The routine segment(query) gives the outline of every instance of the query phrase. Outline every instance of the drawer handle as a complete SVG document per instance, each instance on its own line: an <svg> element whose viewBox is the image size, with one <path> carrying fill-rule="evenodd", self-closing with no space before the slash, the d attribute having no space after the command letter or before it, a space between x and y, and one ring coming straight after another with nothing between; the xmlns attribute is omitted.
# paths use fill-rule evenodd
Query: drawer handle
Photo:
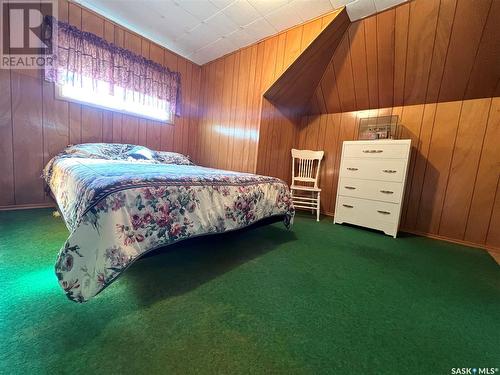
<svg viewBox="0 0 500 375"><path fill-rule="evenodd" d="M385 190L380 190L381 193L386 194L391 194L395 193L393 191Z"/></svg>
<svg viewBox="0 0 500 375"><path fill-rule="evenodd" d="M353 208L354 206L346 204L343 204L344 207L349 208Z"/></svg>
<svg viewBox="0 0 500 375"><path fill-rule="evenodd" d="M385 173L392 173L390 174L395 173L398 172L396 170L392 170L386 169L382 171Z"/></svg>
<svg viewBox="0 0 500 375"><path fill-rule="evenodd" d="M350 190L354 190L357 188L350 186L345 186L345 188Z"/></svg>
<svg viewBox="0 0 500 375"><path fill-rule="evenodd" d="M358 169L359 168L348 167L347 170L353 171L357 171Z"/></svg>
<svg viewBox="0 0 500 375"><path fill-rule="evenodd" d="M383 151L384 150L379 150L371 149L369 150L363 150L363 153L382 153Z"/></svg>
<svg viewBox="0 0 500 375"><path fill-rule="evenodd" d="M381 210L377 210L377 212L381 214L388 215L390 214L390 212Z"/></svg>

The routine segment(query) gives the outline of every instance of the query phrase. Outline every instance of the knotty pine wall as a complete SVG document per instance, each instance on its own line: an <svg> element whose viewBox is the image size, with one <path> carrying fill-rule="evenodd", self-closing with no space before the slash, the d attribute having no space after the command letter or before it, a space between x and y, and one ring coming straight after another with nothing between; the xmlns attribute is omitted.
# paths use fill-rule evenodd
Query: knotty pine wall
<svg viewBox="0 0 500 375"><path fill-rule="evenodd" d="M206 166L250 172L255 172L257 167L257 156L262 108L267 106L265 121L290 122L299 123L300 119L290 120L271 104L262 98L263 93L300 54L309 44L329 23L335 17L336 11L322 17L290 29L204 65L201 74L202 88L200 102L200 120L197 137L198 142L194 150L194 156L197 161Z"/></svg>
<svg viewBox="0 0 500 375"><path fill-rule="evenodd" d="M55 99L54 92L54 85L43 80L41 70L0 70L0 207L44 205L50 202L44 194L42 181L40 175L45 164L68 144L87 142L109 142L141 144L155 149L176 151L188 154L194 147L198 117L198 102L201 80L201 67L110 21L73 3L62 0L59 4L59 18L80 28L98 35L115 44L133 51L181 73L182 77L182 91L183 113L181 117L175 119L175 124L171 125Z"/></svg>

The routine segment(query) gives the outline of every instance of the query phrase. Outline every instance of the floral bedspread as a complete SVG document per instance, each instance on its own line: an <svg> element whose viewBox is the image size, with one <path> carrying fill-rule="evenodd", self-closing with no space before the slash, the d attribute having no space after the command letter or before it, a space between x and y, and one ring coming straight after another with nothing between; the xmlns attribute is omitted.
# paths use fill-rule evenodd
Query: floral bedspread
<svg viewBox="0 0 500 375"><path fill-rule="evenodd" d="M147 160L104 159L78 156L74 158L66 153L51 159L44 172L44 178L55 197L70 233L69 237L60 251L55 266L55 271L61 286L70 300L78 302L85 302L97 294L112 282L131 264L146 252L190 237L234 230L245 227L262 219L273 216L283 216L287 228L292 223L294 212L287 185L277 178L206 168L190 164L176 164Z"/></svg>

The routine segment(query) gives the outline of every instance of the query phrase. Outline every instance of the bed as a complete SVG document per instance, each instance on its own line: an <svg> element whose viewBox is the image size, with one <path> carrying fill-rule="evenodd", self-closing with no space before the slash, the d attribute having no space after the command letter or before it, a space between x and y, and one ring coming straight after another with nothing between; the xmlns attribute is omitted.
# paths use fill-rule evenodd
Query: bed
<svg viewBox="0 0 500 375"><path fill-rule="evenodd" d="M201 167L194 164L186 156L176 153L154 151L142 146L118 144L83 144L69 147L49 161L42 174L70 233L68 238L59 252L55 266L55 273L68 298L77 302L86 302L107 287L135 261L152 250L192 237L233 231L272 217L280 217L288 229L295 214L288 187L282 180L276 178Z"/></svg>

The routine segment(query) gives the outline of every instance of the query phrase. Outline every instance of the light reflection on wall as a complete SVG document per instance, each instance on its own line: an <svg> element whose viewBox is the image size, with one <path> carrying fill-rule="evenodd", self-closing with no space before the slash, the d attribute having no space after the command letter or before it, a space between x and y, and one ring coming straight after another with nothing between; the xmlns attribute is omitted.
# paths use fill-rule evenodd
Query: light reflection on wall
<svg viewBox="0 0 500 375"><path fill-rule="evenodd" d="M223 135L235 138L242 139L249 139L253 141L257 141L258 139L258 135L259 135L257 130L245 129L234 128L220 125L217 125L213 127L215 131Z"/></svg>

